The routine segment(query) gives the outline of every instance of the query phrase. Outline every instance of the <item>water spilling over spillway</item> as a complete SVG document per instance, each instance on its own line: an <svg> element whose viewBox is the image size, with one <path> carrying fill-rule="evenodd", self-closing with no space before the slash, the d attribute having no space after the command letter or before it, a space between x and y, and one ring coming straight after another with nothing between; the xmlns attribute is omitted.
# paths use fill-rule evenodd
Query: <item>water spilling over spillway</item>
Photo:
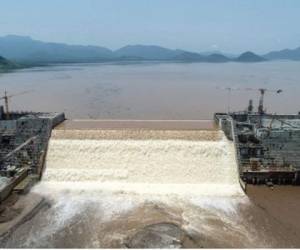
<svg viewBox="0 0 300 250"><path fill-rule="evenodd" d="M179 132L148 132L138 133L122 131L112 133L107 130L105 134L95 131L70 131L66 132L57 130L50 141L48 151L46 163L46 170L42 181L53 183L81 183L81 185L69 185L74 188L94 187L116 191L131 191L141 193L190 193L206 195L232 195L241 194L238 179L233 143L228 141L220 131L194 131L184 136ZM132 133L129 137L127 133Z"/></svg>
<svg viewBox="0 0 300 250"><path fill-rule="evenodd" d="M250 203L240 188L235 158L234 145L224 137L221 131L185 131L115 130L54 130L49 144L45 170L41 183L34 188L32 193L45 198L50 206L38 213L35 217L18 228L3 246L10 247L55 247L72 248L76 247L103 248L143 247L145 243L150 247L247 247L268 245L264 240L264 232L258 235L249 216L240 216L241 208L246 209Z"/></svg>

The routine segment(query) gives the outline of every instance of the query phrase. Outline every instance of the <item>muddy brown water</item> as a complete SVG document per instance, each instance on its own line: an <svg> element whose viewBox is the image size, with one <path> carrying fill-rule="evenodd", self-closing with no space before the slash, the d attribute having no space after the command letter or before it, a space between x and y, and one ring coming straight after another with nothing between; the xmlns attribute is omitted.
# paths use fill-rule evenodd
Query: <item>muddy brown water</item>
<svg viewBox="0 0 300 250"><path fill-rule="evenodd" d="M33 92L13 98L10 103L11 109L41 111L64 111L69 119L126 119L159 120L163 119L172 120L185 120L212 119L214 113L228 111L228 92L221 89L228 87L244 89L255 88L284 89L280 96L273 93L266 93L265 101L268 111L280 113L296 113L300 111L299 100L300 87L299 83L300 73L300 62L276 61L250 64L246 63L159 63L119 64L84 64L62 65L21 70L6 74L0 74L0 92L4 92L5 88L10 94L33 90ZM251 97L257 107L259 95L258 91L233 91L231 95L231 110L244 110Z"/></svg>

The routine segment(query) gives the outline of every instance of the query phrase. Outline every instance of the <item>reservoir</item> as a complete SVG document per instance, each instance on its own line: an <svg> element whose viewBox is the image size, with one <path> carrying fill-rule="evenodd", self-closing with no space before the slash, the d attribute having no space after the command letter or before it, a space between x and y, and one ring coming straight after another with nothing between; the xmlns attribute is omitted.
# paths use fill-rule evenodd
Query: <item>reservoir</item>
<svg viewBox="0 0 300 250"><path fill-rule="evenodd" d="M86 64L60 65L20 70L12 73L0 75L0 89L9 93L16 93L29 90L33 92L12 99L11 108L15 110L50 111L56 111L65 112L68 119L106 119L151 120L186 120L213 119L214 112L226 112L228 108L228 91L221 89L227 87L244 89L255 88L283 89L283 93L279 94L267 93L265 102L269 112L286 113L298 113L299 108L300 78L300 62L274 61L273 62L253 63L156 63ZM256 107L259 96L258 91L241 91L232 91L229 105L231 110L240 110L245 106L248 99L252 98Z"/></svg>

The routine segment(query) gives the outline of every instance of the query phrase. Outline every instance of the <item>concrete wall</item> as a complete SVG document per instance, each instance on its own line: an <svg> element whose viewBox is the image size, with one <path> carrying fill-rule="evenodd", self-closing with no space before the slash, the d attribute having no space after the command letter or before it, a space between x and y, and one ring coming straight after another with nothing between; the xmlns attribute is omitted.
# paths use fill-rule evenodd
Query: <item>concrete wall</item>
<svg viewBox="0 0 300 250"><path fill-rule="evenodd" d="M296 168L300 170L300 130L288 129L290 130L271 130L270 135L262 140L262 145L266 150L264 154L265 158L264 162L266 163L277 165L291 165Z"/></svg>
<svg viewBox="0 0 300 250"><path fill-rule="evenodd" d="M0 155L2 157L6 155L15 148L21 145L29 139L35 136L35 139L31 141L21 149L16 152L10 157L3 162L0 167L5 168L10 165L16 166L20 167L27 166L31 169L31 173L39 173L42 164L41 159L43 155L45 155L47 149L48 141L50 137L52 128L61 122L65 119L64 113L54 114L46 114L41 114L29 115L22 117L16 120L0 121L0 127L2 125L3 129L7 132L9 130L14 131L14 135L10 138L13 145L10 147L7 145L0 144L3 146L3 153L4 154Z"/></svg>
<svg viewBox="0 0 300 250"><path fill-rule="evenodd" d="M65 120L65 115L64 113L61 113L57 114L54 118L53 116L52 123L52 128L53 128Z"/></svg>
<svg viewBox="0 0 300 250"><path fill-rule="evenodd" d="M0 120L0 130L16 130L17 125L17 121L15 120Z"/></svg>

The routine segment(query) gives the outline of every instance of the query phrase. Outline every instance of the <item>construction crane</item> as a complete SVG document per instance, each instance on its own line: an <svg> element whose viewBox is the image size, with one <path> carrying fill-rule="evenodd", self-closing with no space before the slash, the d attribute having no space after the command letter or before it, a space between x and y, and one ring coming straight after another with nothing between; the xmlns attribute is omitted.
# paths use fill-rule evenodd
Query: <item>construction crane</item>
<svg viewBox="0 0 300 250"><path fill-rule="evenodd" d="M231 98L231 92L234 91L259 91L260 93L260 97L259 101L258 112L259 114L263 114L265 113L264 106L264 97L266 92L273 92L278 94L283 92L283 90L281 89L276 90L263 88L253 89L255 88L233 88L229 87L223 88L217 87L217 89L220 89L228 91L228 113L230 112ZM249 101L248 112L252 113L251 112L253 111L253 101L251 100Z"/></svg>
<svg viewBox="0 0 300 250"><path fill-rule="evenodd" d="M266 91L270 92L274 92L278 94L283 92L284 91L280 89L276 90L263 89L259 89L261 95L260 98L259 102L258 111L261 114L265 113L264 112L264 96Z"/></svg>
<svg viewBox="0 0 300 250"><path fill-rule="evenodd" d="M266 92L271 92L279 94L283 92L283 90L281 89L276 90L263 88L255 89L251 88L247 88L244 90L253 91L259 91L260 93L259 103L258 108L258 112L259 114L263 114L265 113L264 106L264 97Z"/></svg>
<svg viewBox="0 0 300 250"><path fill-rule="evenodd" d="M228 92L227 99L227 112L230 113L231 105L231 95L232 91L237 91L242 90L238 88L226 87L222 88L224 87L216 87L216 89L219 89L224 90Z"/></svg>
<svg viewBox="0 0 300 250"><path fill-rule="evenodd" d="M16 94L10 95L7 94L7 92L6 90L4 96L0 97L0 100L4 100L5 104L5 111L6 119L8 120L10 119L9 106L9 99L13 97L18 96L32 92L31 90L29 91L24 91Z"/></svg>

